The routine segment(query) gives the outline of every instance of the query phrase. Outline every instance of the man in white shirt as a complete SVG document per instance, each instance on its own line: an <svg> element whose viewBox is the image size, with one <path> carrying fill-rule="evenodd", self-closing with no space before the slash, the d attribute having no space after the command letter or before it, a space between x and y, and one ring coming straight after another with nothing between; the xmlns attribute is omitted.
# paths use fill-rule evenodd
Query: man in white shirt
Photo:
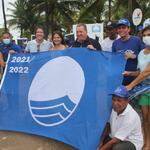
<svg viewBox="0 0 150 150"><path fill-rule="evenodd" d="M119 86L112 94L112 103L113 109L111 114L109 123L107 123L104 133L101 140L102 142L98 148L96 149L99 150L141 150L143 145L143 137L141 127L141 122L139 117L136 111L130 106L129 101L129 94L125 86Z"/></svg>
<svg viewBox="0 0 150 150"><path fill-rule="evenodd" d="M114 41L115 40L119 38L119 35L117 33L117 25L116 21L109 21L107 24L106 28L106 32L108 37L107 37L102 41L101 46L103 51L107 51L112 52L112 45Z"/></svg>

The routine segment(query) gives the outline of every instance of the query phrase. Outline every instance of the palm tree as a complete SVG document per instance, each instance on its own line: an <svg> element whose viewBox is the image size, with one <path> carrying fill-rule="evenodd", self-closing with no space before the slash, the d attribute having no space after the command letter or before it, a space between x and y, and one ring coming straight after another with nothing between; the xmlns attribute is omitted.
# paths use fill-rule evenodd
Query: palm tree
<svg viewBox="0 0 150 150"><path fill-rule="evenodd" d="M16 28L19 28L21 32L21 37L25 32L34 33L35 28L38 24L42 24L42 19L40 15L34 10L33 9L34 7L35 6L30 3L28 3L28 0L23 0L25 1L20 0L16 0L18 1L15 1L15 3L10 2L9 4L13 7L12 8L8 8L8 10L12 13L8 15L8 16L12 18L8 21L10 27L11 26L16 26Z"/></svg>
<svg viewBox="0 0 150 150"><path fill-rule="evenodd" d="M143 20L144 20L150 17L150 1L148 0L144 0L142 1L138 1L139 9L140 7L143 13Z"/></svg>
<svg viewBox="0 0 150 150"><path fill-rule="evenodd" d="M111 4L112 0L108 0L109 4L109 19L108 19L110 22L111 18Z"/></svg>
<svg viewBox="0 0 150 150"><path fill-rule="evenodd" d="M126 18L127 16L130 21L132 24L132 19L131 21L133 10L136 8L140 8L142 10L143 14L143 21L148 18L149 18L150 14L150 1L148 0L141 0L143 1L139 0L112 0L112 9L111 13L112 11L112 17L111 15L112 20L117 20L121 18ZM108 15L108 9L105 13L105 18L109 18L107 17ZM133 25L132 27L134 27Z"/></svg>
<svg viewBox="0 0 150 150"><path fill-rule="evenodd" d="M7 25L6 18L5 9L4 0L2 0L2 7L3 13L4 23L5 31L7 31Z"/></svg>
<svg viewBox="0 0 150 150"><path fill-rule="evenodd" d="M34 1L35 7L35 9L39 11L42 15L43 11L45 14L45 27L48 35L49 30L50 31L52 32L57 29L66 28L64 25L72 26L74 22L74 17L75 13L74 12L79 9L77 8L81 5L82 1L78 0L71 0L73 1L63 0L64 1L60 0L37 0L39 1Z"/></svg>
<svg viewBox="0 0 150 150"><path fill-rule="evenodd" d="M62 29L62 27L65 31L67 28L67 31L71 29L70 27L74 24L75 12L80 9L78 9L81 3L81 1L79 0L74 0L70 1L66 0L60 1L62 0L23 0L25 1L20 0L16 0L16 2L14 3L10 3L10 4L12 7L8 10L12 13L8 16L12 18L8 21L10 27L11 26L17 25L15 26L20 29L21 33L21 35L25 32L29 32L29 34L33 34L34 32L35 27L39 25L44 25L44 26L46 30L46 35L48 34L51 29L51 32L57 29Z"/></svg>
<svg viewBox="0 0 150 150"><path fill-rule="evenodd" d="M105 4L106 0L100 0L102 1L98 0L95 0L91 1L86 1L86 3L82 9L81 10L80 14L79 19L78 21L80 22L91 23L96 22L98 23L103 21L102 19L105 6Z"/></svg>

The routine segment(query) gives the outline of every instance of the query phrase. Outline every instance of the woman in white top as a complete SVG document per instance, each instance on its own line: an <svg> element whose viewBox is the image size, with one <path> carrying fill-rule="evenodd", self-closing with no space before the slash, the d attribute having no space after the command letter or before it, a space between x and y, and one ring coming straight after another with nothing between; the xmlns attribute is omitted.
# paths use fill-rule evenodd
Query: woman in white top
<svg viewBox="0 0 150 150"><path fill-rule="evenodd" d="M55 31L52 35L52 39L54 47L49 50L64 50L66 47L67 49L67 47L64 40L62 33L59 31Z"/></svg>
<svg viewBox="0 0 150 150"><path fill-rule="evenodd" d="M48 40L47 42L44 38L44 31L42 27L37 27L35 31L35 39L28 42L28 43L25 49L26 52L37 52L48 51L51 47L52 49L52 45Z"/></svg>
<svg viewBox="0 0 150 150"><path fill-rule="evenodd" d="M146 48L141 51L138 56L138 67L139 71L134 72L126 71L125 70L124 75L128 75L137 76L137 78L131 82L128 86L126 86L128 90L130 90L134 88L134 87L140 83L144 85L146 85L150 86L150 26L148 26L144 28L142 32L143 38L143 42L145 43L146 47ZM150 146L150 91L140 96L139 103L139 105L141 105L143 116L143 121L144 135L145 139L144 140L145 144L144 145L143 150L149 150Z"/></svg>

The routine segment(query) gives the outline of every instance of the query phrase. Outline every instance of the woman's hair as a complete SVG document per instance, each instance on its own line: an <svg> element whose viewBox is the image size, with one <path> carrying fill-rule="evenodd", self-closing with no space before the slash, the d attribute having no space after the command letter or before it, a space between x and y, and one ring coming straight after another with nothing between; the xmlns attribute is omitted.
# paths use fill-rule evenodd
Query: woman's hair
<svg viewBox="0 0 150 150"><path fill-rule="evenodd" d="M61 32L59 31L55 31L52 35L52 41L53 39L55 34L58 34L62 40L61 43L61 44L65 44L64 38ZM53 44L55 45L54 41Z"/></svg>
<svg viewBox="0 0 150 150"><path fill-rule="evenodd" d="M12 40L12 36L10 32L6 31L7 32L3 32L0 36L0 41L2 41L3 37L5 34L9 35L9 36Z"/></svg>
<svg viewBox="0 0 150 150"><path fill-rule="evenodd" d="M43 31L45 34L44 28L41 26L37 26L35 29L35 35L38 29L44 30Z"/></svg>
<svg viewBox="0 0 150 150"><path fill-rule="evenodd" d="M142 31L142 35L145 31L150 30L150 25L146 26Z"/></svg>
<svg viewBox="0 0 150 150"><path fill-rule="evenodd" d="M5 32L3 32L2 35L7 34L10 36L11 36L11 33L7 31Z"/></svg>

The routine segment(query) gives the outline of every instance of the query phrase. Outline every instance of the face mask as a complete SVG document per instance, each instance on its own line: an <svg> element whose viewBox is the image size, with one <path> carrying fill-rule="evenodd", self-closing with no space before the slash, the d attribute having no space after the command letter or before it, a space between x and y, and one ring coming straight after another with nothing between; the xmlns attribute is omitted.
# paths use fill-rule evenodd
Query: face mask
<svg viewBox="0 0 150 150"><path fill-rule="evenodd" d="M7 45L9 45L11 41L9 38L7 39L3 39L3 43Z"/></svg>
<svg viewBox="0 0 150 150"><path fill-rule="evenodd" d="M143 36L143 42L146 44L144 45L150 46L150 36L145 36L144 38Z"/></svg>

